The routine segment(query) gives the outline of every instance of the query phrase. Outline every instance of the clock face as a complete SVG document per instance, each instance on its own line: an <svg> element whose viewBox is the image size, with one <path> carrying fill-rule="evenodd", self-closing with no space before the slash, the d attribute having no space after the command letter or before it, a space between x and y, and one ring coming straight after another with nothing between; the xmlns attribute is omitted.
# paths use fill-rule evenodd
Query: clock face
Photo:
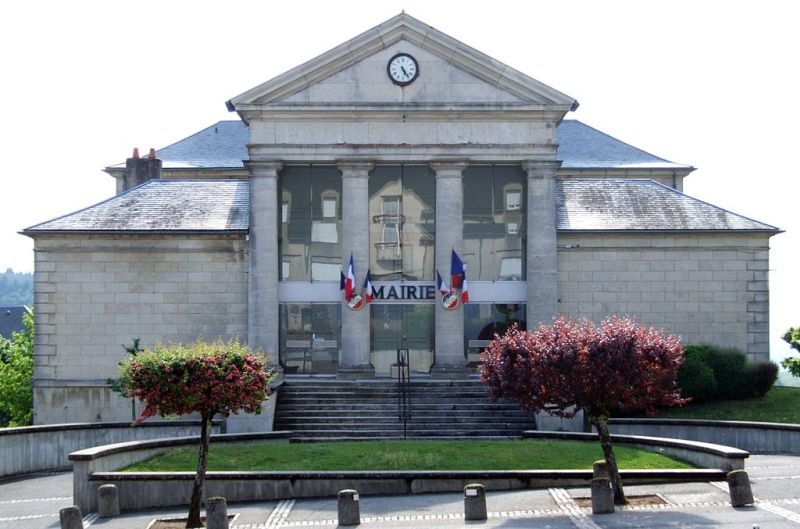
<svg viewBox="0 0 800 529"><path fill-rule="evenodd" d="M413 82L419 76L419 69L417 61L411 55L404 53L400 53L391 58L387 66L387 71L390 78L394 83L400 86L404 86Z"/></svg>

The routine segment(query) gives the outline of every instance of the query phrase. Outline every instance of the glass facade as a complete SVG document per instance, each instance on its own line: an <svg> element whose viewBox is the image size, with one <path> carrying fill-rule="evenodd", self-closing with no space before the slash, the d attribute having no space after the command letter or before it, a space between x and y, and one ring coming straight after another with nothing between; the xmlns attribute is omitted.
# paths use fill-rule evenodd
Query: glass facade
<svg viewBox="0 0 800 529"><path fill-rule="evenodd" d="M527 176L520 166L486 165L468 167L463 173L464 197L463 213L464 229L464 253L462 257L468 267L468 279L478 281L525 281L526 229L526 192Z"/></svg>
<svg viewBox="0 0 800 529"><path fill-rule="evenodd" d="M470 303L463 306L464 314L464 349L466 353L468 366L474 367L479 359L480 353L493 338L495 333L501 335L516 322L521 330L526 330L526 303Z"/></svg>
<svg viewBox="0 0 800 529"><path fill-rule="evenodd" d="M397 349L408 349L409 368L411 373L428 373L434 360L434 343L435 337L433 304L372 304L370 322L371 361L377 376L394 376L391 365L397 361Z"/></svg>
<svg viewBox="0 0 800 529"><path fill-rule="evenodd" d="M435 179L433 171L428 166L400 165L389 166L379 165L372 170L369 180L370 248L370 268L373 281L402 280L433 280L435 223Z"/></svg>
<svg viewBox="0 0 800 529"><path fill-rule="evenodd" d="M340 172L336 166L305 165L284 167L279 176L280 200L280 259L281 281L338 281L342 252L341 244L342 180Z"/></svg>
<svg viewBox="0 0 800 529"><path fill-rule="evenodd" d="M280 302L280 363L287 374L300 373L335 374L340 364L343 303L333 301L329 293L319 298L311 282L337 282L340 276L342 257L349 249L343 248L341 227L343 206L341 171L333 165L288 165L279 173L280 279L291 283L293 302ZM426 165L378 165L371 170L368 181L369 207L370 270L376 289L387 282L434 281L436 178L433 170ZM527 174L519 166L497 165L468 166L463 173L463 257L470 281L525 281ZM365 309L370 312L370 360L377 376L394 376L398 349L407 350L411 373L428 373L435 361L435 304L440 301L382 298ZM457 308L464 311L464 341L465 363L474 366L495 332L502 334L514 321L525 327L525 304L474 302ZM362 281L364 271L359 271L357 282Z"/></svg>
<svg viewBox="0 0 800 529"><path fill-rule="evenodd" d="M335 374L339 364L339 352L341 348L341 303L324 304L320 303L283 303L279 305L280 323L280 363L286 374L305 373L326 373Z"/></svg>

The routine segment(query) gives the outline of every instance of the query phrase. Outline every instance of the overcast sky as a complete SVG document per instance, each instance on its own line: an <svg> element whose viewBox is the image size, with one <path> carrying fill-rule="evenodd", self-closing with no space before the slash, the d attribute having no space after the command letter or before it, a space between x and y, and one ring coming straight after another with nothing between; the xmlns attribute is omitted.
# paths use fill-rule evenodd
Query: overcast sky
<svg viewBox="0 0 800 529"><path fill-rule="evenodd" d="M546 1L324 1L318 2L252 1L14 1L0 3L0 155L0 269L33 270L32 241L15 233L25 227L87 206L113 195L113 181L101 168L124 160L136 145L143 151L166 146L220 120L237 118L225 110L225 101L357 35L404 10L416 18L577 99L582 106L570 116L661 157L699 168L686 179L686 193L787 231L771 239L772 358L780 361L789 351L778 336L791 325L800 326L798 262L800 255L800 188L797 165L800 87L798 11L792 1Z"/></svg>

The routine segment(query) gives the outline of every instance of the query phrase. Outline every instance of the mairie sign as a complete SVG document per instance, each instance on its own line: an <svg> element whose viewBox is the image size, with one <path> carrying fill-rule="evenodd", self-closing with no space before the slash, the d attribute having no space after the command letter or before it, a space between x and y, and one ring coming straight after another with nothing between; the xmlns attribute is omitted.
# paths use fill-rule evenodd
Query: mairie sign
<svg viewBox="0 0 800 529"><path fill-rule="evenodd" d="M377 301L406 300L411 300L436 301L436 289L434 283L424 283L420 282L410 283L391 283L373 282L373 299Z"/></svg>

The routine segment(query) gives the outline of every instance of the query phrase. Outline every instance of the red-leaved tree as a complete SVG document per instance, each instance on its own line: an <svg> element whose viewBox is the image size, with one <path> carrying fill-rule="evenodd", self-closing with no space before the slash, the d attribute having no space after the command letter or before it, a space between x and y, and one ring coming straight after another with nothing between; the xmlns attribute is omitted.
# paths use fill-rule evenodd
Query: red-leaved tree
<svg viewBox="0 0 800 529"><path fill-rule="evenodd" d="M260 413L262 402L268 397L268 383L273 373L265 369L265 357L250 352L246 346L236 341L227 342L217 341L211 343L199 341L187 345L172 344L137 353L120 364L120 384L124 392L143 401L145 406L136 423L154 415L175 416L199 413L201 418L201 444L186 528L203 527L200 512L207 462L211 420L217 413L226 415L239 412Z"/></svg>
<svg viewBox="0 0 800 529"><path fill-rule="evenodd" d="M534 411L545 409L556 416L572 418L582 409L597 431L608 467L616 504L622 504L626 502L607 425L610 410L641 410L654 415L657 406L668 406L684 404L675 380L683 358L682 348L678 338L641 325L633 319L613 317L597 325L587 320L575 322L560 316L552 325L542 325L536 330L525 332L514 327L501 337L497 337L482 354L480 372L492 399L505 398L517 401L525 410Z"/></svg>

